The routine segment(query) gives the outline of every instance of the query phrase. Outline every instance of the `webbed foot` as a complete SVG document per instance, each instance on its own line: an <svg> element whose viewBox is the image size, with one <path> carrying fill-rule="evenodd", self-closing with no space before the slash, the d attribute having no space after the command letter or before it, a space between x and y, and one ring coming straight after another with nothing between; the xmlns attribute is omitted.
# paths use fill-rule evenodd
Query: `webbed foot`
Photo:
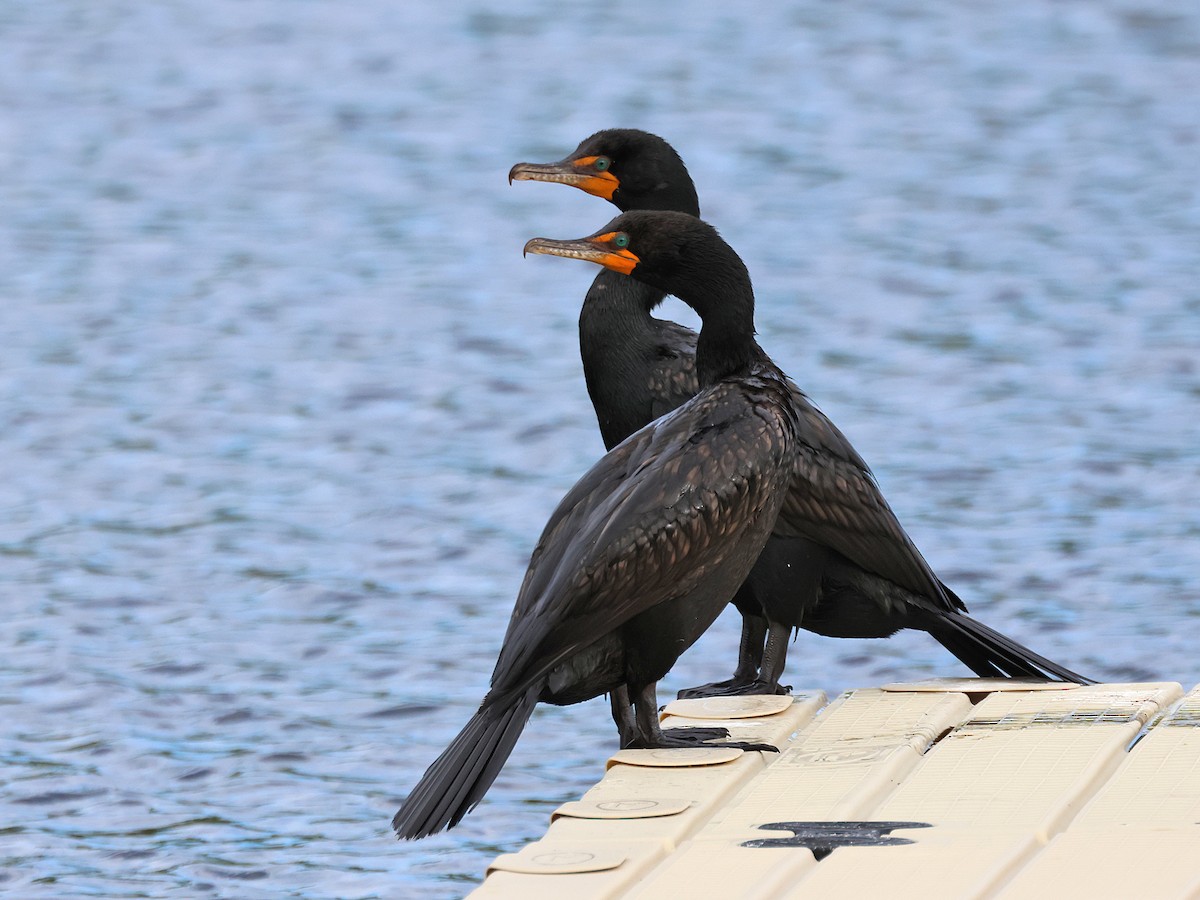
<svg viewBox="0 0 1200 900"><path fill-rule="evenodd" d="M781 752L773 745L762 743L727 740L729 733L727 729L719 727L682 727L662 730L654 739L639 739L630 745L632 749L659 749L727 747L749 751Z"/></svg>
<svg viewBox="0 0 1200 900"><path fill-rule="evenodd" d="M630 749L714 748L725 747L751 751L779 752L778 748L769 744L727 740L730 731L723 727L685 727L662 730L659 721L654 683L649 683L637 693L634 702L636 733L626 747Z"/></svg>
<svg viewBox="0 0 1200 900"><path fill-rule="evenodd" d="M761 695L786 695L791 693L791 687L756 679L752 680L732 678L725 681L712 683L680 690L677 695L678 699L695 699L711 697Z"/></svg>
<svg viewBox="0 0 1200 900"><path fill-rule="evenodd" d="M710 746L707 742L729 738L730 733L726 727L679 727L664 729L660 732L662 739L665 743L661 746L696 747Z"/></svg>

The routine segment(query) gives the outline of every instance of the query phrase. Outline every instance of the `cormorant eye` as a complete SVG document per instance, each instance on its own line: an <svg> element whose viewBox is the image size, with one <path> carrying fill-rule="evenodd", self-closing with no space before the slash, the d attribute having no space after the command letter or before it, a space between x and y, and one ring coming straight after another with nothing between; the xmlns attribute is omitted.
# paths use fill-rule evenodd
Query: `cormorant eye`
<svg viewBox="0 0 1200 900"><path fill-rule="evenodd" d="M608 170L612 163L610 158L603 156L599 156L594 160L593 165L594 169L601 172Z"/></svg>
<svg viewBox="0 0 1200 900"><path fill-rule="evenodd" d="M630 238L628 234L621 232L616 235L612 240L612 244L619 249L623 249L627 248L630 242Z"/></svg>

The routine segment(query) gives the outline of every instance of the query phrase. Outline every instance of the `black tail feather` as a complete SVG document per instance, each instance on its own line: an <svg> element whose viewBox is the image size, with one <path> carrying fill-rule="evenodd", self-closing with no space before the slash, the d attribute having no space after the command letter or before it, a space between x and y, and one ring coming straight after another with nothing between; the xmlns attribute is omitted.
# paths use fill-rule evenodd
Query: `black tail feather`
<svg viewBox="0 0 1200 900"><path fill-rule="evenodd" d="M480 801L497 776L513 749L537 702L540 689L538 685L504 703L489 704L482 707L428 769L393 818L392 825L400 838L416 840L454 826Z"/></svg>
<svg viewBox="0 0 1200 900"><path fill-rule="evenodd" d="M965 614L957 613L944 613L929 623L928 632L970 669L981 677L1020 677L1088 684L1096 682L1059 665Z"/></svg>

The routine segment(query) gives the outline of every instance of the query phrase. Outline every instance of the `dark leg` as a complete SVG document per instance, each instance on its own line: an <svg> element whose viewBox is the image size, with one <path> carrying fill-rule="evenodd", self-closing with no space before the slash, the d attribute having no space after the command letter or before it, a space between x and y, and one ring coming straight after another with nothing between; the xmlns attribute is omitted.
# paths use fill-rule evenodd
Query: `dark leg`
<svg viewBox="0 0 1200 900"><path fill-rule="evenodd" d="M638 735L632 747L642 749L678 748L731 747L746 750L758 750L780 752L770 744L721 740L730 736L726 728L677 728L663 731L659 725L656 688L653 682L638 693L634 703Z"/></svg>
<svg viewBox="0 0 1200 900"><path fill-rule="evenodd" d="M761 663L768 626L767 620L761 615L744 614L742 630L739 648L738 664L733 677L734 682L755 681Z"/></svg>
<svg viewBox="0 0 1200 900"><path fill-rule="evenodd" d="M753 693L778 694L788 694L791 690L790 686L780 686L780 680L783 676L786 660L788 639L792 630L789 626L778 623L771 623L763 655L763 660L758 683L761 689Z"/></svg>
<svg viewBox="0 0 1200 900"><path fill-rule="evenodd" d="M749 693L764 693L760 690L746 690L758 684L759 667L764 651L764 642L768 629L768 623L764 617L751 614L743 614L742 628L737 669L731 679L682 690L678 692L679 699L687 699L716 696L734 696Z"/></svg>
<svg viewBox="0 0 1200 900"><path fill-rule="evenodd" d="M629 696L629 692L626 684L621 684L610 693L610 701L613 719L618 729L621 750L629 747L637 738L638 730L633 708Z"/></svg>

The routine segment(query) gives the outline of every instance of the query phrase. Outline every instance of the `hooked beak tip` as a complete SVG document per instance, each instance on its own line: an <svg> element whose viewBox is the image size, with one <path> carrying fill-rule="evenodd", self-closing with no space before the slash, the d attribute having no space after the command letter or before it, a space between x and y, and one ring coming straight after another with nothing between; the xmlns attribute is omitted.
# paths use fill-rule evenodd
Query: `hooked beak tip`
<svg viewBox="0 0 1200 900"><path fill-rule="evenodd" d="M517 178L518 174L521 174L521 171L528 163L519 162L511 167L508 174L508 184L511 186Z"/></svg>

